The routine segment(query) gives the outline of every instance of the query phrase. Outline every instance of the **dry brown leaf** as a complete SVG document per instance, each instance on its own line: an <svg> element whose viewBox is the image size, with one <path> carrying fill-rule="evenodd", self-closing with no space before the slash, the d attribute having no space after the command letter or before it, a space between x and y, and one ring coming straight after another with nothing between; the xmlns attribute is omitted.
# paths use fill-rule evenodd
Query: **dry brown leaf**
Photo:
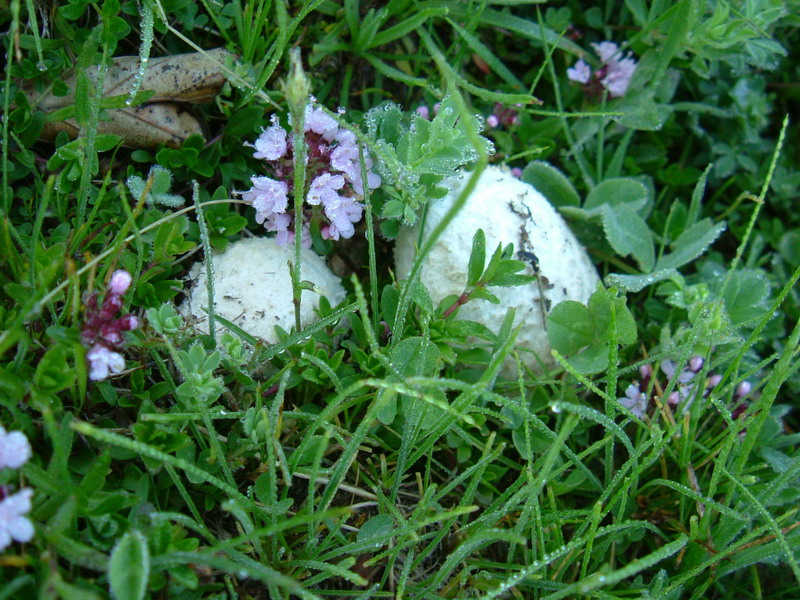
<svg viewBox="0 0 800 600"><path fill-rule="evenodd" d="M186 138L193 134L204 135L201 123L189 112L176 103L198 104L211 102L226 80L219 65L232 53L218 47L205 53L194 53L150 59L138 91L153 91L154 95L144 105L107 110L110 119L98 122L98 133L119 135L123 140L123 144L130 147L150 148L163 143L171 147L179 147ZM138 56L117 57L105 76L103 88L103 97L126 96L133 90L140 63ZM74 105L77 76L73 73L64 79L69 92L63 96L56 96L50 93L41 96L31 89L24 89L30 104L47 113ZM41 138L53 140L58 132L65 131L73 138L77 137L80 128L74 118L61 121L47 122ZM93 67L85 71L91 83L96 85L99 68Z"/></svg>
<svg viewBox="0 0 800 600"><path fill-rule="evenodd" d="M101 134L112 134L122 137L124 146L138 148L153 148L162 143L173 148L178 148L192 134L204 135L203 128L199 120L191 113L172 103L156 103L130 108L107 111L111 116L111 120L98 122L97 132ZM79 128L74 118L46 124L41 137L48 140L53 140L58 132L66 131L72 139L78 138Z"/></svg>

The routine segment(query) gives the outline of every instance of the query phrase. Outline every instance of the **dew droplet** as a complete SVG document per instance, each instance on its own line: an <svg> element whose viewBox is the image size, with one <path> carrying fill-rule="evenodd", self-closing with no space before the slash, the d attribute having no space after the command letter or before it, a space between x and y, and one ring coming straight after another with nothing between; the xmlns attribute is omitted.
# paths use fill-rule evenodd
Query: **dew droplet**
<svg viewBox="0 0 800 600"><path fill-rule="evenodd" d="M40 72L44 72L47 70L47 66L45 62L43 61L39 61L36 66L37 66L37 68Z"/></svg>

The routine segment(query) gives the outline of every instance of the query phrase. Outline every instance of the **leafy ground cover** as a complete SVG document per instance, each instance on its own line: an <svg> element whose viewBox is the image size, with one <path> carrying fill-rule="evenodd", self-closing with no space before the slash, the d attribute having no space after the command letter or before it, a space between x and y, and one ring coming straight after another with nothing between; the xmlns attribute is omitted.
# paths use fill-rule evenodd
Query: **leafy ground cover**
<svg viewBox="0 0 800 600"><path fill-rule="evenodd" d="M0 4L4 58L0 227L0 598L285 598L797 598L800 594L798 371L800 244L797 156L798 67L797 0L566 2L556 5L525 1L257 2L75 0L46 4L13 0ZM554 362L538 369L515 343L513 313L495 324L471 324L457 318L461 305L492 301L495 290L536 279L535 263L475 236L463 294L435 304L419 281L419 266L436 239L422 245L408 277L398 280L391 253L399 230L425 219L426 206L444 194L443 181L461 171L467 192L488 165L503 165L545 194L584 244L604 283L588 301L555 304L546 321ZM291 247L290 322L300 324L300 299L316 294L303 280L302 246L310 246L342 277L344 301L320 301L316 322L280 330L268 344L211 310L204 332L181 310L193 262L211 263L228 245L248 236L270 236ZM443 224L464 205L464 192Z"/></svg>

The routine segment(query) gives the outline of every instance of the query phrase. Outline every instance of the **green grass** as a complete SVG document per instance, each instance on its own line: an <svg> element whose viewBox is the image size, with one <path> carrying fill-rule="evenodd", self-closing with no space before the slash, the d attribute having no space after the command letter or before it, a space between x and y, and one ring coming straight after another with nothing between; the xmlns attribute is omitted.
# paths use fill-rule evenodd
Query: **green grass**
<svg viewBox="0 0 800 600"><path fill-rule="evenodd" d="M794 598L800 595L800 454L798 450L800 220L792 204L798 192L796 125L784 116L798 113L797 1L564 3L558 7L522 2L163 2L77 1L44 8L15 0L0 7L5 59L0 246L0 425L28 436L34 455L21 469L0 468L0 498L33 488L33 540L9 545L0 555L0 598L486 598ZM321 302L318 322L281 333L278 343L266 344L210 309L221 329L205 336L177 313L189 269L245 235L265 235L239 194L263 168L249 147L275 113L301 127L305 86L362 143L362 178L370 155L385 184L367 194L365 215L351 240L314 240L343 278L348 297L338 307ZM607 286L586 305L562 304L550 315L554 366L541 373L525 367L528 355L515 346L513 315L485 329L464 325L447 303L435 307L418 283L423 258L462 208L481 171L493 163L514 167L547 195L581 240ZM140 143L149 126L126 134L102 129L116 114L151 98L144 84L110 98L88 70L123 56L157 59L219 47L210 64L220 83L213 102L190 107L203 132L172 146ZM82 336L88 293L101 293L117 268L134 275L121 312L138 316L142 326L126 335L124 372L93 382ZM392 238L403 222L421 219L441 180L465 164L472 174L452 210L421 247L408 279L395 281ZM565 74L580 56L599 68L591 43L610 39L634 54L639 66L624 97L594 96ZM461 301L478 302L524 266L476 239ZM719 375L717 384L683 411L666 400L682 387L658 369L668 359L682 368L696 355L704 359L694 382ZM304 138L299 130L289 211L301 218L307 185ZM656 373L644 382L649 409L640 417L618 402L646 364ZM308 297L298 235L292 266L292 297ZM411 125L414 109L443 101L441 120ZM482 119L501 109L517 112L517 124L483 129ZM74 123L75 136L49 131L66 118ZM171 183L150 173L153 164L170 170ZM511 378L503 366L509 359L519 367ZM741 383L752 385L742 407Z"/></svg>

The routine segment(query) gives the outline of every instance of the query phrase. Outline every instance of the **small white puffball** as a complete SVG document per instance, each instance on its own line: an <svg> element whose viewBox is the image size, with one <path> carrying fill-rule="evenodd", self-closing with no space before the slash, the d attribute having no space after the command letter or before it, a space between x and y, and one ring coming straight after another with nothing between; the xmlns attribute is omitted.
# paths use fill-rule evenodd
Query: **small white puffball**
<svg viewBox="0 0 800 600"><path fill-rule="evenodd" d="M558 213L534 187L514 177L505 168L487 167L480 177L477 186L424 261L420 277L435 304L450 295L459 295L466 289L467 271L474 233L481 228L485 233L487 262L499 244L514 244L514 258L528 264L524 274L539 276L536 281L523 286L487 288L500 299L500 305L481 299L471 300L459 309L457 317L482 323L493 331L497 331L509 307L516 309L515 326L523 323L515 342L518 350L526 349L536 353L520 352L521 360L535 371L541 371L536 357L545 365L554 365L546 330L546 314L558 303L564 300L574 300L585 304L599 283L599 277L586 252ZM445 198L429 203L425 222L424 237L428 236L450 208L469 179L469 173L448 180L449 193ZM419 238L419 226L412 228L402 228L397 240L395 251L396 272L399 278L405 278L410 272L416 253L415 245ZM513 364L513 357L508 357L504 370L508 375Z"/></svg>
<svg viewBox="0 0 800 600"><path fill-rule="evenodd" d="M230 244L223 254L213 256L215 313L234 323L244 331L269 343L275 343L279 340L274 329L276 325L289 332L295 323L294 307L288 260L294 261L294 245L279 246L273 238L244 238ZM329 269L322 258L310 249L302 249L301 279L311 281L334 306L344 300L345 292L338 278ZM193 285L179 311L186 317L191 316L197 319L196 327L208 334L207 311L208 307L207 276L205 262L201 261L195 264L188 275ZM304 289L301 298L301 321L304 326L316 321L315 309L319 306L319 294ZM223 332L223 328L218 322L217 330Z"/></svg>

